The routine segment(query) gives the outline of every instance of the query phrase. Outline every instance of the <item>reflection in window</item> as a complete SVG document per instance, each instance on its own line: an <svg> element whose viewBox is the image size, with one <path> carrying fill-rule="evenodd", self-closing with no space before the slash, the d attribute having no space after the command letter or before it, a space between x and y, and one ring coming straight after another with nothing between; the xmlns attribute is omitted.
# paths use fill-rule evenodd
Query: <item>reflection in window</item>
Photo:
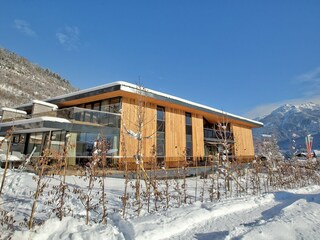
<svg viewBox="0 0 320 240"><path fill-rule="evenodd" d="M193 155L192 138L192 117L191 113L185 113L186 125L186 156L191 157Z"/></svg>
<svg viewBox="0 0 320 240"><path fill-rule="evenodd" d="M22 154L24 153L25 145L25 136L26 138L25 134L16 134L18 135L13 135L12 143L11 147L11 151L14 152L20 152Z"/></svg>
<svg viewBox="0 0 320 240"><path fill-rule="evenodd" d="M42 143L43 133L33 133L29 135L29 138L27 150L27 154L30 154L34 148L35 146L36 148L36 149L33 155L34 156L40 156L41 154L41 147Z"/></svg>
<svg viewBox="0 0 320 240"><path fill-rule="evenodd" d="M116 98L107 99L102 101L101 104L101 111L115 113L119 113L121 108L121 99L120 97L116 97Z"/></svg>
<svg viewBox="0 0 320 240"><path fill-rule="evenodd" d="M53 131L51 134L50 148L50 152L53 154L63 154L65 145L65 138L66 132L64 131Z"/></svg>
<svg viewBox="0 0 320 240"><path fill-rule="evenodd" d="M156 144L157 150L156 148L158 160L158 164L162 165L164 161L165 153L165 108L163 107L158 106L157 109L157 140Z"/></svg>
<svg viewBox="0 0 320 240"><path fill-rule="evenodd" d="M76 155L80 157L92 156L92 151L93 153L95 143L97 139L101 139L101 138L100 134L96 133L79 133L77 134ZM112 155L118 155L119 136L116 132L115 134L109 134L105 135L108 146L110 149L108 150L112 150Z"/></svg>

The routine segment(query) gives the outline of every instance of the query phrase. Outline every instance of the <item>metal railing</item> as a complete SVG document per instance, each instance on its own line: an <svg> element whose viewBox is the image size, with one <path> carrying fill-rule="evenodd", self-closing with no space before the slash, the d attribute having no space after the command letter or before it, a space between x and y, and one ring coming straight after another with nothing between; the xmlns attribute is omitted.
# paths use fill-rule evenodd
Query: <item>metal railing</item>
<svg viewBox="0 0 320 240"><path fill-rule="evenodd" d="M233 134L232 132L228 131L221 131L213 129L208 128L204 128L204 138L207 139L217 139L221 140L225 139L232 140L234 139Z"/></svg>
<svg viewBox="0 0 320 240"><path fill-rule="evenodd" d="M100 111L82 108L76 107L72 107L68 108L60 109L53 111L27 115L25 118L20 117L18 118L6 119L1 122L5 122L16 121L18 120L34 118L39 117L54 117L63 118L72 121L86 122L90 123L94 123L110 127L114 127L119 128L120 126L120 121L121 117L120 114Z"/></svg>

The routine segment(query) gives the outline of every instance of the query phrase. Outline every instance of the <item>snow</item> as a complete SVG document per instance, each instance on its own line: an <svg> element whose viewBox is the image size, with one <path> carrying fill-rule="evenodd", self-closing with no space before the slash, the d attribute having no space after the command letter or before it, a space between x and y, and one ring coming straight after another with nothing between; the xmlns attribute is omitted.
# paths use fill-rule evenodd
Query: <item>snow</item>
<svg viewBox="0 0 320 240"><path fill-rule="evenodd" d="M14 155L8 155L8 161L12 162L17 161L21 161L21 158L18 157ZM0 162L5 162L6 160L6 154L0 154Z"/></svg>
<svg viewBox="0 0 320 240"><path fill-rule="evenodd" d="M25 111L15 109L6 107L2 107L1 110L4 111L16 113L18 113L22 114L27 115L27 112Z"/></svg>
<svg viewBox="0 0 320 240"><path fill-rule="evenodd" d="M134 211L130 211L125 219L121 216L121 198L124 186L124 179L109 177L105 178L108 205L108 221L107 225L99 223L100 213L93 210L90 215L91 220L89 225L84 225L85 210L78 196L72 191L68 192L66 203L72 209L72 213L60 221L52 211L53 206L47 203L52 197L47 189L39 199L36 214L37 222L45 221L43 224L36 224L32 230L27 230L26 224L33 202L31 193L35 190L36 183L33 179L36 175L18 170L8 170L4 192L0 199L0 208L8 211L7 215L13 215L17 222L13 230L4 225L0 226L0 239L6 239L11 235L12 239L96 239L189 239L292 239L318 239L320 235L320 186L315 185L289 190L277 191L273 193L266 193L255 196L250 195L226 198L222 198L218 201L212 202L206 201L202 202L198 201L177 206L173 204L169 209L159 207L159 211L153 211L149 214L144 208L138 217ZM87 186L85 179L75 176L67 176L67 182L70 187L79 186L84 190ZM188 178L189 195L194 194L194 187L196 183L200 186L200 178ZM47 176L46 183L51 186L59 184L59 176ZM93 191L98 192L99 188L98 183ZM0 178L4 170L0 169Z"/></svg>
<svg viewBox="0 0 320 240"><path fill-rule="evenodd" d="M68 120L63 118L54 117L50 117L44 116L46 117L39 117L28 119L17 120L9 122L5 122L0 124L0 127L10 126L14 125L25 124L41 122L46 121L56 122L65 123L72 123Z"/></svg>
<svg viewBox="0 0 320 240"><path fill-rule="evenodd" d="M49 103L44 101L37 100L33 100L32 102L33 104L37 104L50 107L54 110L58 109L58 106L54 104Z"/></svg>
<svg viewBox="0 0 320 240"><path fill-rule="evenodd" d="M257 125L262 128L263 124L264 123L257 121L253 120L240 116L223 111L204 105L200 104L184 99L174 96L168 94L153 90L145 88L144 87L143 91L164 97L170 99L176 100L180 102L186 103L194 106L209 110L216 113L222 114L222 115L227 117L231 117ZM118 82L122 85L121 89L127 91L132 92L132 88L133 89L137 92L138 86L130 83L124 82Z"/></svg>
<svg viewBox="0 0 320 240"><path fill-rule="evenodd" d="M83 221L81 221L72 217L64 217L61 222L56 218L50 219L47 221L35 231L19 231L14 234L13 239L26 239L41 240L46 239L59 240L66 239L64 240L73 239L86 239L90 240L103 239L111 239L109 240L123 239L122 234L115 228L110 225L105 226L97 224L94 224L90 226L83 224Z"/></svg>
<svg viewBox="0 0 320 240"><path fill-rule="evenodd" d="M253 120L240 116L223 111L204 105L200 104L184 99L164 93L157 91L145 88L143 88L142 92L145 92L160 96L166 98L170 100L171 99L197 107L205 109L211 111L215 113L222 114L223 116L230 117L243 121L245 121L258 126L261 127L263 126L263 123L258 121ZM122 91L130 92L134 92L137 93L139 86L127 82L121 81L118 81L114 82L94 87L63 95L52 98L46 99L44 101L48 102L60 99L62 99L92 92L115 86L120 85ZM23 105L17 107L23 107L31 105L29 104L25 104Z"/></svg>

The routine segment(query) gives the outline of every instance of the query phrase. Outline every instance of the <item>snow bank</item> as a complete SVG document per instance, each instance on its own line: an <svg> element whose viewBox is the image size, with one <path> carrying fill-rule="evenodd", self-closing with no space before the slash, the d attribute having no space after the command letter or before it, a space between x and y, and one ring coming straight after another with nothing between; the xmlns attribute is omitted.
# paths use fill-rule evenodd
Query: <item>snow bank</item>
<svg viewBox="0 0 320 240"><path fill-rule="evenodd" d="M8 155L8 161L12 161L10 162L17 161L21 161L21 158L18 157L14 155ZM5 162L6 160L6 154L0 154L0 160L1 162Z"/></svg>
<svg viewBox="0 0 320 240"><path fill-rule="evenodd" d="M15 232L12 238L14 240L28 239L39 240L47 239L58 240L70 240L68 239L78 240L82 239L87 240L108 239L113 240L117 240L124 239L123 235L119 232L117 228L110 225L97 224L91 225L85 225L83 221L72 217L66 217L60 221L56 218L47 220L43 226L37 227L32 231Z"/></svg>
<svg viewBox="0 0 320 240"><path fill-rule="evenodd" d="M45 222L40 227L35 224L35 228L30 231L18 226L19 222L24 224L30 215L33 200L30 194L36 188L36 183L33 179L35 175L31 173L20 172L8 170L4 192L0 199L0 205L7 208L17 221L17 227L11 231L0 225L0 237L9 236L16 240L27 239L72 239L76 240L85 239L92 239L96 240L103 239L150 239L154 240L159 239L251 239L318 239L320 235L320 186L312 186L286 191L279 191L258 196L251 196L223 199L218 202L206 202L202 203L198 201L192 204L186 204L179 208L162 209L157 212L148 213L143 209L141 216L137 217L135 213L127 215L127 219L122 219L119 212L121 205L121 197L123 193L124 180L116 178L105 178L108 204L108 225L92 223L99 220L101 216L99 212L92 212L90 225L85 225L84 217L85 213L83 205L79 200L80 196L68 191L69 196L65 204L72 207L72 216L64 217L61 223L52 211L52 206L45 204L45 200L49 199L48 195L41 196L37 204L36 220ZM88 183L82 178L68 175L67 181L70 186L76 186L85 189ZM47 183L56 186L59 182L59 176L50 176ZM191 188L193 179L188 179ZM0 169L0 180L4 170ZM94 191L99 191L97 184Z"/></svg>
<svg viewBox="0 0 320 240"><path fill-rule="evenodd" d="M122 221L119 227L125 234L126 239L167 239L205 222L211 219L217 218L225 215L232 214L246 210L259 207L260 205L265 204L274 200L274 197L271 193L260 198L252 197L245 199L234 199L219 203L211 203L201 204L201 202L197 202L192 205L169 210L163 214L159 214L149 215L126 221Z"/></svg>

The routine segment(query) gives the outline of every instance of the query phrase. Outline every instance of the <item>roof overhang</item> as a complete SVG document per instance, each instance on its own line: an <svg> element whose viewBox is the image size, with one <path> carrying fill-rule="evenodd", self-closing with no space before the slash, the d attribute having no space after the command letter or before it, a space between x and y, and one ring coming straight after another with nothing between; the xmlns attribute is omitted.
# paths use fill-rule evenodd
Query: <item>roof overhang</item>
<svg viewBox="0 0 320 240"><path fill-rule="evenodd" d="M204 105L200 104L187 100L174 96L146 88L142 88L134 84L129 83L127 82L119 81L111 83L67 94L44 100L46 102L54 104L61 105L66 104L66 102L72 102L78 99L82 99L86 98L89 99L94 96L108 94L113 92L117 92L118 96L122 96L124 92L125 93L129 93L137 95L142 94L147 97L163 102L167 102L181 106L217 116L223 118L231 119L236 121L250 126L251 127L262 127L263 123L240 116L223 111ZM33 103L29 103L17 107L17 109L25 110L30 109Z"/></svg>
<svg viewBox="0 0 320 240"><path fill-rule="evenodd" d="M37 118L27 119L11 121L10 122L0 123L0 134L3 135L8 131L12 129L14 134L32 133L41 132L53 131L62 130L75 132L86 133L90 132L91 133L99 133L114 134L119 132L119 129L102 125L89 123L79 122L72 122L68 120L62 118L52 117L39 117Z"/></svg>
<svg viewBox="0 0 320 240"><path fill-rule="evenodd" d="M51 131L58 130L66 128L71 122L67 120L62 118L52 117L39 117L37 118L25 119L6 122L0 124L0 133L3 134L7 131L9 130L13 130L13 133L17 134L20 133L42 132L47 131Z"/></svg>

